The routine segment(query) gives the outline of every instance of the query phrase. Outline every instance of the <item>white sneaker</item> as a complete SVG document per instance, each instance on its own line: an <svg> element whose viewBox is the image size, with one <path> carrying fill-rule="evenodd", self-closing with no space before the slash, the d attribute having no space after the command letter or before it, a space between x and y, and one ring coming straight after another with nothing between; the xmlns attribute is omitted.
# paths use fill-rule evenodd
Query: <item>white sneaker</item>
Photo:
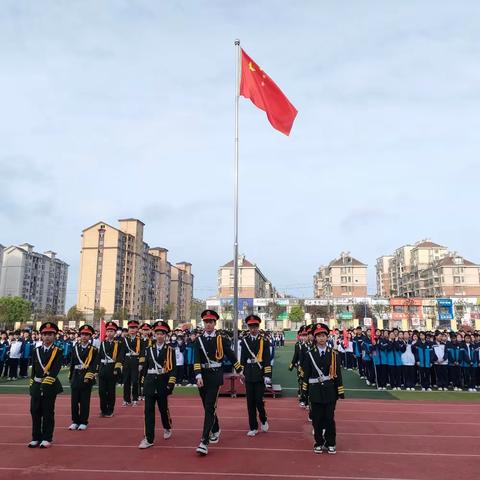
<svg viewBox="0 0 480 480"><path fill-rule="evenodd" d="M370 383L368 380L367 381L366 379L366 383L369 387Z"/></svg>
<svg viewBox="0 0 480 480"><path fill-rule="evenodd" d="M425 392L427 390L424 388L422 388L422 391Z"/></svg>
<svg viewBox="0 0 480 480"><path fill-rule="evenodd" d="M145 449L149 448L153 446L153 443L149 443L146 438L143 438L140 443L138 447L140 449Z"/></svg>
<svg viewBox="0 0 480 480"><path fill-rule="evenodd" d="M208 454L208 446L201 442L197 448L196 451L198 454L204 456Z"/></svg>
<svg viewBox="0 0 480 480"><path fill-rule="evenodd" d="M209 438L209 442L213 444L215 444L219 442L219 439L221 431L220 429L219 431L215 433L211 433L211 434Z"/></svg>
<svg viewBox="0 0 480 480"><path fill-rule="evenodd" d="M261 431L264 432L268 432L269 428L269 425L267 421L263 424L261 424Z"/></svg>
<svg viewBox="0 0 480 480"><path fill-rule="evenodd" d="M258 430L251 430L247 432L247 436L252 437L256 436L256 435L258 432Z"/></svg>
<svg viewBox="0 0 480 480"><path fill-rule="evenodd" d="M83 424L80 424L78 427L78 431L79 430L83 431L87 429L87 425Z"/></svg>
<svg viewBox="0 0 480 480"><path fill-rule="evenodd" d="M26 446L29 448L35 448L39 446L40 442L38 441L32 441Z"/></svg>
<svg viewBox="0 0 480 480"><path fill-rule="evenodd" d="M79 425L75 423L73 423L67 428L70 430L77 430L79 427Z"/></svg>
<svg viewBox="0 0 480 480"><path fill-rule="evenodd" d="M138 406L138 402L137 401L133 401L132 406L133 407L137 407Z"/></svg>
<svg viewBox="0 0 480 480"><path fill-rule="evenodd" d="M164 439L168 439L172 436L172 432L171 429L164 429L163 439L164 437Z"/></svg>
<svg viewBox="0 0 480 480"><path fill-rule="evenodd" d="M40 448L49 448L51 446L51 442L49 442L45 440L40 443Z"/></svg>
<svg viewBox="0 0 480 480"><path fill-rule="evenodd" d="M131 403L124 401L122 403L122 407L126 407L131 405Z"/></svg>
<svg viewBox="0 0 480 480"><path fill-rule="evenodd" d="M430 392L433 390L430 388L429 388L426 390Z"/></svg>

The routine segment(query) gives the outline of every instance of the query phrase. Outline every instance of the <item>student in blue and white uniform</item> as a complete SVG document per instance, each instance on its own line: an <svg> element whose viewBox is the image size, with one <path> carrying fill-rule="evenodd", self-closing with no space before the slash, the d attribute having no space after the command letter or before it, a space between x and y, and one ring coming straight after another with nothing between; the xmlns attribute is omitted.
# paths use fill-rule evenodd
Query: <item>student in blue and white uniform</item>
<svg viewBox="0 0 480 480"><path fill-rule="evenodd" d="M430 370L435 359L435 354L431 342L427 341L425 332L419 332L420 340L415 345L413 349L417 366L419 370L421 387L422 387L422 391L431 391L430 374Z"/></svg>
<svg viewBox="0 0 480 480"><path fill-rule="evenodd" d="M435 343L433 344L433 348L435 355L436 359L434 362L434 367L436 375L436 383L439 390L448 390L448 356L446 347L445 336L443 333L437 330L435 333Z"/></svg>
<svg viewBox="0 0 480 480"><path fill-rule="evenodd" d="M475 372L478 367L477 355L473 345L471 336L468 332L464 337L464 341L460 351L460 362L464 384L465 388L470 392L476 392L475 383Z"/></svg>

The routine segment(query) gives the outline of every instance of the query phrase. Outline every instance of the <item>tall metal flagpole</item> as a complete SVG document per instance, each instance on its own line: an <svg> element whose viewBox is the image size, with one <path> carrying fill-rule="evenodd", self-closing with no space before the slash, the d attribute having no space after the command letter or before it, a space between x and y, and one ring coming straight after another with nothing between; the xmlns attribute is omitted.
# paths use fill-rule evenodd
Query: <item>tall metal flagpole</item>
<svg viewBox="0 0 480 480"><path fill-rule="evenodd" d="M235 43L235 55L236 59L235 66L235 145L234 168L234 251L233 253L234 257L233 261L234 267L234 285L233 308L233 349L236 354L238 351L238 293L239 282L238 259L238 234L239 192L239 102L240 80L240 40L236 38Z"/></svg>

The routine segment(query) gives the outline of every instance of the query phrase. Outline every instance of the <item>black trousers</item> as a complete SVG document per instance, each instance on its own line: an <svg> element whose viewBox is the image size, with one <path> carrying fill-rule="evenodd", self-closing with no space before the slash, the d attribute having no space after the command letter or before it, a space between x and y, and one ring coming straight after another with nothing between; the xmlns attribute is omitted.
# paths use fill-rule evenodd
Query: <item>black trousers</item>
<svg viewBox="0 0 480 480"><path fill-rule="evenodd" d="M377 365L377 371L378 387L385 388L387 384L388 370L388 366L386 365Z"/></svg>
<svg viewBox="0 0 480 480"><path fill-rule="evenodd" d="M145 407L144 411L145 427L145 437L149 443L153 443L155 435L155 406L157 405L159 410L163 428L170 430L172 426L172 424L168 406L168 396L165 391L165 394L147 395L145 397Z"/></svg>
<svg viewBox="0 0 480 480"><path fill-rule="evenodd" d="M19 376L22 377L27 377L28 375L28 368L30 360L29 358L21 358L19 362L20 369Z"/></svg>
<svg viewBox="0 0 480 480"><path fill-rule="evenodd" d="M71 403L72 423L78 424L82 424L87 425L89 417L90 409L90 399L91 397L92 385L87 385L80 388L74 387L71 388Z"/></svg>
<svg viewBox="0 0 480 480"><path fill-rule="evenodd" d="M8 377L11 378L16 378L18 377L18 373L19 359L17 358L11 358L8 360L9 372Z"/></svg>
<svg viewBox="0 0 480 480"><path fill-rule="evenodd" d="M177 365L176 370L176 383L177 385L181 385L185 377L185 366L183 365Z"/></svg>
<svg viewBox="0 0 480 480"><path fill-rule="evenodd" d="M31 396L30 409L32 420L32 441L44 441L52 442L55 423L54 420L54 410L56 398L56 395L43 396L39 391L37 394Z"/></svg>
<svg viewBox="0 0 480 480"><path fill-rule="evenodd" d="M405 388L415 388L416 384L416 371L415 366L411 365L405 365L401 368L403 368L404 384Z"/></svg>
<svg viewBox="0 0 480 480"><path fill-rule="evenodd" d="M99 383L99 388L98 389L100 401L100 409L102 414L109 415L113 414L115 405L116 395L116 378L114 374L108 375L104 375L100 374L98 379Z"/></svg>
<svg viewBox="0 0 480 480"><path fill-rule="evenodd" d="M209 439L211 433L216 433L220 430L216 409L220 386L205 386L198 389L201 397L204 410L204 422L202 434L202 442L208 445Z"/></svg>
<svg viewBox="0 0 480 480"><path fill-rule="evenodd" d="M440 388L444 388L448 387L448 369L447 365L435 365L436 381L437 386Z"/></svg>
<svg viewBox="0 0 480 480"><path fill-rule="evenodd" d="M454 387L461 388L462 384L461 383L461 370L459 366L457 366L453 365L448 367L449 374L450 380L453 386Z"/></svg>
<svg viewBox="0 0 480 480"><path fill-rule="evenodd" d="M334 416L336 404L336 402L329 403L311 403L312 423L314 430L315 446L321 446L325 444L325 446L336 446L336 428Z"/></svg>
<svg viewBox="0 0 480 480"><path fill-rule="evenodd" d="M126 363L124 367L123 386L123 397L125 402L131 403L132 399L134 401L138 401L139 389L139 379L138 362L130 360Z"/></svg>
<svg viewBox="0 0 480 480"><path fill-rule="evenodd" d="M464 382L464 387L467 388L475 388L475 372L476 368L474 367L462 367L462 370Z"/></svg>
<svg viewBox="0 0 480 480"><path fill-rule="evenodd" d="M429 388L431 387L430 378L430 368L423 367L419 367L420 381L421 387L424 388Z"/></svg>
<svg viewBox="0 0 480 480"><path fill-rule="evenodd" d="M264 424L267 420L264 401L265 386L263 381L261 382L245 382L247 402L247 406L249 421L249 426L250 430L257 430L258 428L257 411L261 423Z"/></svg>
<svg viewBox="0 0 480 480"><path fill-rule="evenodd" d="M364 364L363 359L362 357L356 357L357 364L358 368L359 375L362 377L364 377L366 376Z"/></svg>
<svg viewBox="0 0 480 480"><path fill-rule="evenodd" d="M194 365L192 364L187 364L185 365L186 369L186 377L189 384L194 384L196 383L195 378Z"/></svg>

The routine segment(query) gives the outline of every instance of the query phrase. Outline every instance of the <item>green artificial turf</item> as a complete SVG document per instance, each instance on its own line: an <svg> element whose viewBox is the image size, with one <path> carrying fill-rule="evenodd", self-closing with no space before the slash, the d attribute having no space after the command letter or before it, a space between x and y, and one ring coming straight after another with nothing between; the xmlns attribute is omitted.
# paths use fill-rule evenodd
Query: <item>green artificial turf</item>
<svg viewBox="0 0 480 480"><path fill-rule="evenodd" d="M357 372L353 371L342 370L343 381L346 389L346 398L358 398L384 400L417 400L459 402L480 402L480 392L475 393L467 392L440 392L436 391L428 392L417 391L413 392L401 391L378 391L373 387L369 387L359 376ZM293 397L297 396L297 378L295 370L289 373L288 369L293 353L293 343L289 342L285 347L277 348L273 370L273 383L282 385L282 396ZM23 379L8 383L5 378L0 378L0 394L10 393L28 393L28 379ZM184 396L197 395L197 387L175 387L174 395ZM65 394L69 394L68 369L62 369L59 377L64 387ZM121 387L117 386L117 393L121 395Z"/></svg>

